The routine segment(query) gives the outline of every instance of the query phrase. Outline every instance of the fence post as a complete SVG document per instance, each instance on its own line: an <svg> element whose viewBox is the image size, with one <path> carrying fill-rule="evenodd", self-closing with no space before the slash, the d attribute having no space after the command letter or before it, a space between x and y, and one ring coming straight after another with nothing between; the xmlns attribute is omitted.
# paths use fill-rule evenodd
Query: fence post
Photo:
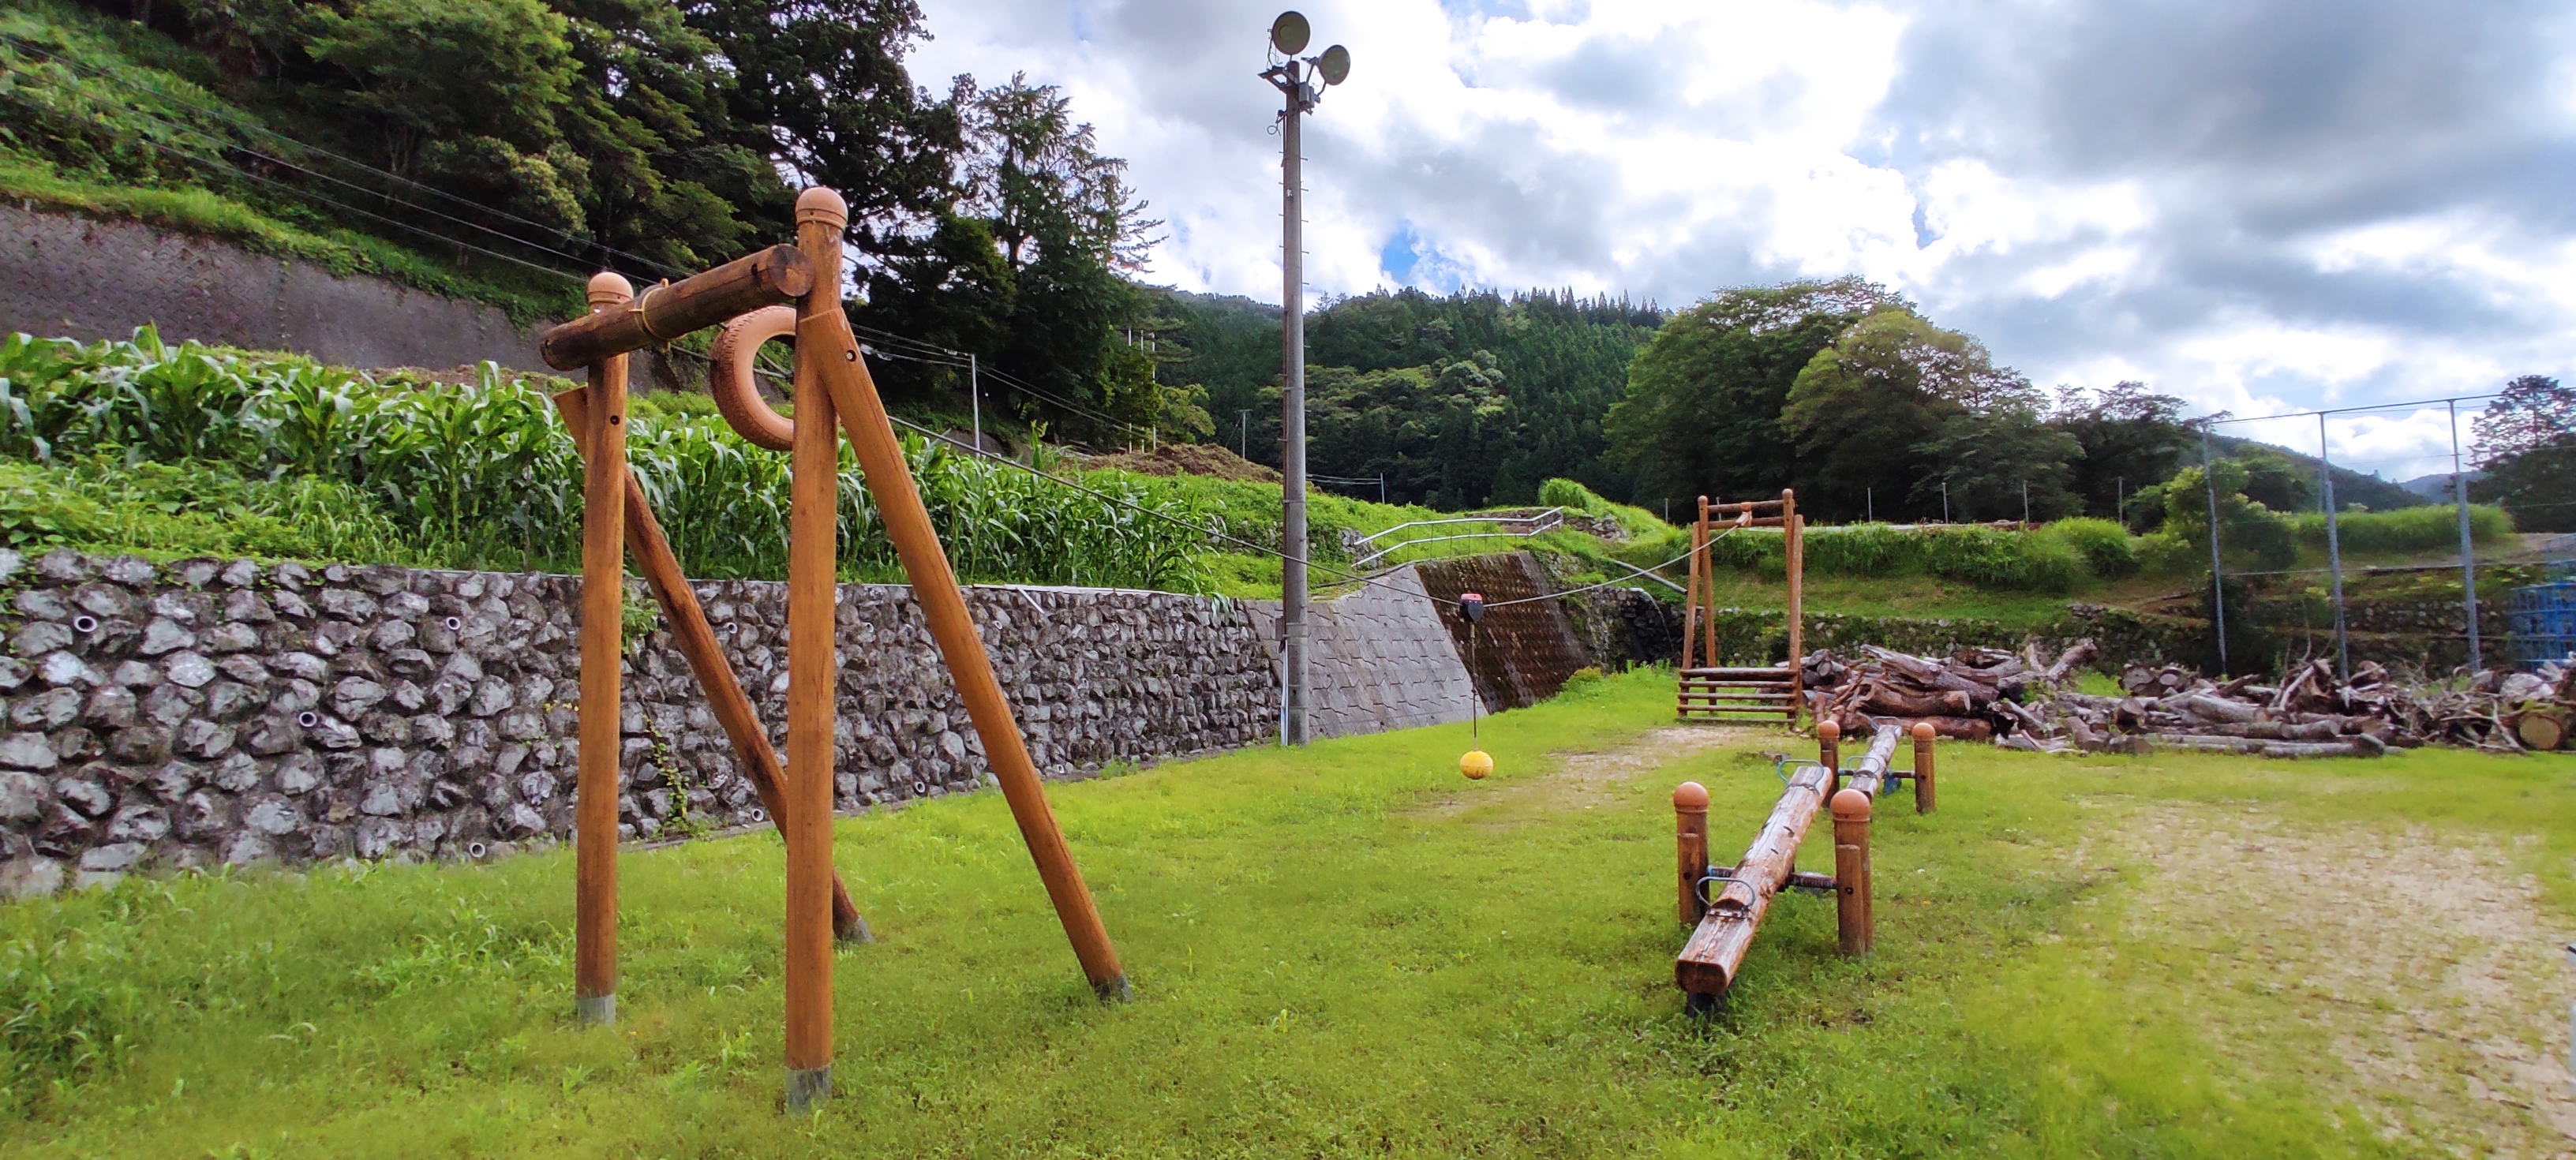
<svg viewBox="0 0 2576 1160"><path fill-rule="evenodd" d="M2213 620L2221 677L2230 669L2224 618L2223 568L2219 531L2219 511L2211 463L2209 423L2204 420L2201 424L2204 476L2207 493L2213 591Z"/></svg>
<svg viewBox="0 0 2576 1160"><path fill-rule="evenodd" d="M2331 594L2334 606L2334 629L2337 648L2339 677L2348 680L2351 673L2347 629L2347 621L2340 559L2338 513L2334 497L2326 420L2326 416L2320 412L2320 469L2322 502L2325 508L2331 582Z"/></svg>
<svg viewBox="0 0 2576 1160"><path fill-rule="evenodd" d="M1819 747L1819 762L1828 771L1829 789L1839 783L1839 759L1838 744L1841 731L1838 722L1829 719L1818 723L1816 729Z"/></svg>
<svg viewBox="0 0 2576 1160"><path fill-rule="evenodd" d="M2456 415L2456 400L2445 400L2449 416L2454 464L2453 477L2463 580L2466 623L2467 667L2472 674L2482 667L2479 618L2467 483L2461 468Z"/></svg>

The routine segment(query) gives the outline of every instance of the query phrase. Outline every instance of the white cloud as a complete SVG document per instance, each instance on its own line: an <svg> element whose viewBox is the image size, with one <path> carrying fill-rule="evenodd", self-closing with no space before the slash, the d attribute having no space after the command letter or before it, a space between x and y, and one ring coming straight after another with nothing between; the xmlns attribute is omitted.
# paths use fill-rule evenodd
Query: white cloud
<svg viewBox="0 0 2576 1160"><path fill-rule="evenodd" d="M2132 6L2100 0L1890 0L1886 3L1331 0L1302 6L1321 44L1346 43L1354 71L1307 124L1309 293L1358 293L1383 285L1561 287L1687 303L1730 285L1856 273L1891 284L2044 384L2141 379L2202 406L2255 414L2489 390L2513 373L2576 373L2576 230L2559 177L2576 163L2576 55L2566 14L2541 0L2431 12L2398 0L2356 0L2335 10L2332 47L2301 0ZM1185 0L926 0L931 41L911 61L917 82L969 71L990 83L1017 71L1065 87L1169 227L1151 279L1275 301L1279 293L1277 96L1256 74L1273 5ZM2415 413L2334 427L2355 457L2448 453L2447 429Z"/></svg>

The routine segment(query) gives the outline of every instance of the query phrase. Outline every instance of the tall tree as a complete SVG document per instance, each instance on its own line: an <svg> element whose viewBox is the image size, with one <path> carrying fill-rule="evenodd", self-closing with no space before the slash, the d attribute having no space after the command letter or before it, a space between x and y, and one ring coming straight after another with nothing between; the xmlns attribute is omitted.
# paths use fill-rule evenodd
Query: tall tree
<svg viewBox="0 0 2576 1160"><path fill-rule="evenodd" d="M1631 364L1625 393L1602 422L1613 456L1635 474L1638 501L1687 500L1702 493L1734 498L1773 492L1798 480L1801 452L1781 416L1800 373L1836 336L1875 310L1901 302L1891 292L1855 278L1726 291L1668 319Z"/></svg>
<svg viewBox="0 0 2576 1160"><path fill-rule="evenodd" d="M866 258L884 254L895 237L929 233L954 196L950 178L960 145L959 110L953 100L938 101L912 83L903 61L914 42L927 36L914 0L685 0L680 6L689 26L713 42L721 73L732 78L723 96L734 121L766 137L766 155L805 182L829 185L850 203L852 240ZM784 227L788 208L784 197L770 206L764 226Z"/></svg>
<svg viewBox="0 0 2576 1160"><path fill-rule="evenodd" d="M2136 496L2172 476L2191 437L2180 421L2183 400L2154 392L2141 382L2123 381L2096 392L2061 386L2048 424L2076 438L2082 453L2073 463L2072 491L2080 498L2084 514L2124 519L2118 505L2127 497Z"/></svg>
<svg viewBox="0 0 2576 1160"><path fill-rule="evenodd" d="M2485 475L2471 484L2473 498L2502 504L2523 531L2576 532L2576 392L2543 375L2524 375L2511 380L2475 421L2474 461Z"/></svg>

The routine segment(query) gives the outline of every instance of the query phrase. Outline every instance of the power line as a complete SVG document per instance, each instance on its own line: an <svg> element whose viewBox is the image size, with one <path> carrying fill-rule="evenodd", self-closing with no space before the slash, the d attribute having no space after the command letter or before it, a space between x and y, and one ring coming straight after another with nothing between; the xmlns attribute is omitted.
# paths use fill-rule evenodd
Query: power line
<svg viewBox="0 0 2576 1160"><path fill-rule="evenodd" d="M667 263L625 251L594 240L586 243L570 231L526 218L397 174L282 133L238 112L217 106L201 105L133 77L125 77L62 55L57 51L6 33L0 33L0 40L69 69L112 84L131 84L173 103L385 179L488 214L544 231L567 243L582 244L666 274L684 276L689 273ZM399 203L523 244L589 264L585 259L408 202ZM334 182L391 199L388 195L240 146L255 156ZM204 130L169 116L130 106L129 111L202 134Z"/></svg>

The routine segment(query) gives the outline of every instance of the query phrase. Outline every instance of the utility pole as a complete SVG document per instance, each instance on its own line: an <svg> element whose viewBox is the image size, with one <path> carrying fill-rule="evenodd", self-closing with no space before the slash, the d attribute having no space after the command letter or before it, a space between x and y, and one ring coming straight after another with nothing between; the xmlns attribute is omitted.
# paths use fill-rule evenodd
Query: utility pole
<svg viewBox="0 0 2576 1160"><path fill-rule="evenodd" d="M1239 457L1248 461L1248 423L1249 409L1241 409L1239 413Z"/></svg>
<svg viewBox="0 0 2576 1160"><path fill-rule="evenodd" d="M2022 524L2025 530L2030 526L2030 513L2027 480L2023 479L2021 483L2021 496L2024 512Z"/></svg>
<svg viewBox="0 0 2576 1160"><path fill-rule="evenodd" d="M1276 17L1270 33L1271 47L1287 59L1258 74L1280 91L1285 101L1278 120L1282 140L1283 372L1283 552L1281 633L1283 744L1303 746L1308 740L1309 679L1306 649L1308 586L1302 295L1302 117L1320 101L1321 87L1340 83L1348 73L1348 51L1337 44L1318 57L1301 61L1294 55L1306 47L1311 31L1304 17L1291 10Z"/></svg>
<svg viewBox="0 0 2576 1160"><path fill-rule="evenodd" d="M1940 485L1942 498L1942 522L1947 525L1951 519L1946 480L1943 480Z"/></svg>
<svg viewBox="0 0 2576 1160"><path fill-rule="evenodd" d="M972 413L972 430L974 444L978 454L983 453L980 420L979 359L975 353L970 352L970 406Z"/></svg>

